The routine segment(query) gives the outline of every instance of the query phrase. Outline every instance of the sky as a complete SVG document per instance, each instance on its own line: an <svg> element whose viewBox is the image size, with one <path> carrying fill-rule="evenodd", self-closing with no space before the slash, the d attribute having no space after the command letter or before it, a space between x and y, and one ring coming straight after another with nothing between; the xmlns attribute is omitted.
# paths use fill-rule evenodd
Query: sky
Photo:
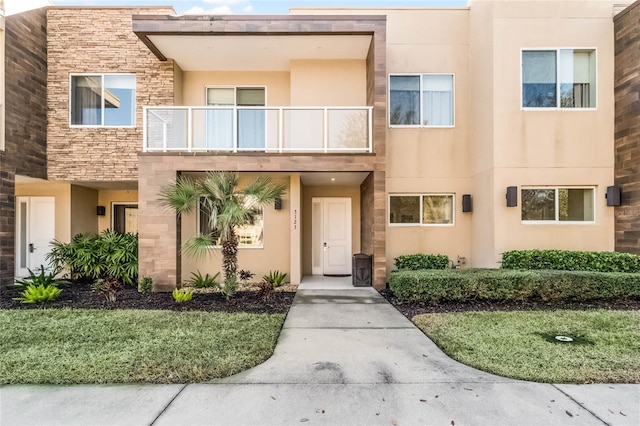
<svg viewBox="0 0 640 426"><path fill-rule="evenodd" d="M384 7L394 6L405 7L444 6L463 6L467 5L467 0L5 0L6 15L50 4L62 6L75 6L80 5L89 6L128 5L145 5L149 6L166 5L173 6L177 13L214 14L287 14L291 7L334 7L338 6L359 7Z"/></svg>

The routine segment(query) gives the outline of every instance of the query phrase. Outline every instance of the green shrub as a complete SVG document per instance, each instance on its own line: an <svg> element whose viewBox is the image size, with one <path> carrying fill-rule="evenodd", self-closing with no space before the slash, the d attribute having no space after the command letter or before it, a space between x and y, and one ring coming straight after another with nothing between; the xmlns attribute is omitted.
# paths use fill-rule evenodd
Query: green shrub
<svg viewBox="0 0 640 426"><path fill-rule="evenodd" d="M265 283L270 284L271 284L273 288L279 287L282 286L287 275L287 273L283 273L278 270L274 270L276 271L270 271L268 275L264 275L262 278Z"/></svg>
<svg viewBox="0 0 640 426"><path fill-rule="evenodd" d="M398 270L414 270L437 269L444 269L448 268L450 264L449 259L446 255L436 254L412 254L410 255L401 255L394 259L395 265Z"/></svg>
<svg viewBox="0 0 640 426"><path fill-rule="evenodd" d="M181 303L186 302L192 300L193 293L191 290L187 289L177 289L177 288L173 290L172 294L173 298L177 303Z"/></svg>
<svg viewBox="0 0 640 426"><path fill-rule="evenodd" d="M140 293L147 294L152 294L153 282L151 277L144 277L140 280L139 284L138 289Z"/></svg>
<svg viewBox="0 0 640 426"><path fill-rule="evenodd" d="M520 300L530 299L548 301L574 300L579 301L595 299L640 298L640 274L632 273L608 273L584 271L572 271L534 270L528 271L496 269L470 269L462 270L398 271L390 276L390 290L400 299L406 300L439 302L444 301L487 300L495 301Z"/></svg>
<svg viewBox="0 0 640 426"><path fill-rule="evenodd" d="M52 250L46 257L56 270L65 270L73 280L83 279L92 281L112 277L124 284L132 286L137 282L138 268L138 234L124 233L117 233L110 230L106 230L99 235L93 234L76 234L70 243L64 243L54 240Z"/></svg>
<svg viewBox="0 0 640 426"><path fill-rule="evenodd" d="M515 250L502 253L502 269L544 270L557 270L636 273L640 271L640 259L637 255L626 253L608 252L572 251L566 250Z"/></svg>
<svg viewBox="0 0 640 426"><path fill-rule="evenodd" d="M185 282L186 285L197 288L210 288L218 286L217 279L221 273L217 272L215 275L211 276L207 273L203 277L199 270L192 273L190 279Z"/></svg>
<svg viewBox="0 0 640 426"><path fill-rule="evenodd" d="M30 284L20 293L20 297L14 299L26 304L37 303L43 303L55 300L60 295L62 290L53 285L41 285Z"/></svg>
<svg viewBox="0 0 640 426"><path fill-rule="evenodd" d="M30 285L38 286L42 285L46 287L50 286L57 287L65 286L70 284L69 281L55 277L58 275L54 272L47 272L43 266L40 266L38 273L34 273L32 270L28 269L29 275L28 277L20 279L16 279L15 286L21 291L25 289Z"/></svg>
<svg viewBox="0 0 640 426"><path fill-rule="evenodd" d="M238 287L238 283L237 279L233 278L227 278L224 282L218 285L220 290L225 296L227 300L228 300L234 296L236 292Z"/></svg>

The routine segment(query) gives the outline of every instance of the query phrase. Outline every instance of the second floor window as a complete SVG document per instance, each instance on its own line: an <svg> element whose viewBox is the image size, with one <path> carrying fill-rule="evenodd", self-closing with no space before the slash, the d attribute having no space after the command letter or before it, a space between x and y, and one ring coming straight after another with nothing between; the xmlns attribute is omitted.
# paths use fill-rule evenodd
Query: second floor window
<svg viewBox="0 0 640 426"><path fill-rule="evenodd" d="M416 75L390 75L390 82L389 106L390 113L389 122L391 126L442 127L449 127L454 125L453 85L453 74L418 74Z"/></svg>
<svg viewBox="0 0 640 426"><path fill-rule="evenodd" d="M557 49L555 50L523 50L522 55L522 107L527 108L596 108L596 54L594 49Z"/></svg>
<svg viewBox="0 0 640 426"><path fill-rule="evenodd" d="M74 126L107 127L122 127L135 126L135 75L125 74L88 74L84 75L71 75L70 112L70 124Z"/></svg>

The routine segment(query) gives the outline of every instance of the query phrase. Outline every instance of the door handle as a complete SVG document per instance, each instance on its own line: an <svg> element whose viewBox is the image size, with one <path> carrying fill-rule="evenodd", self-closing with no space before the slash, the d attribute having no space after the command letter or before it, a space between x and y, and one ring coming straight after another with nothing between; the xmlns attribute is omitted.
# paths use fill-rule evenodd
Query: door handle
<svg viewBox="0 0 640 426"><path fill-rule="evenodd" d="M328 247L326 241L325 243L324 241L323 246L324 251L328 250Z"/></svg>
<svg viewBox="0 0 640 426"><path fill-rule="evenodd" d="M29 252L32 253L35 251L34 245L35 244L31 243L29 245Z"/></svg>

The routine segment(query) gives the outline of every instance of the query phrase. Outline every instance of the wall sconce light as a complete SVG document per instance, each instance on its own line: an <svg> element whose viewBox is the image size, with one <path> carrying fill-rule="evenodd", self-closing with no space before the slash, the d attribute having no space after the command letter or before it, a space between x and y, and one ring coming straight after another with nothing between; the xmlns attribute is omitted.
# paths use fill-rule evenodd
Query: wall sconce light
<svg viewBox="0 0 640 426"><path fill-rule="evenodd" d="M506 206L509 207L516 207L517 205L517 186L509 186L507 187L506 198Z"/></svg>
<svg viewBox="0 0 640 426"><path fill-rule="evenodd" d="M462 212L472 212L472 196L469 194L464 194L462 197Z"/></svg>
<svg viewBox="0 0 640 426"><path fill-rule="evenodd" d="M621 204L621 191L620 187L616 186L608 186L607 189L607 193L606 191L605 197L607 201L607 206L620 206Z"/></svg>
<svg viewBox="0 0 640 426"><path fill-rule="evenodd" d="M96 214L99 216L105 216L106 212L106 210L105 206L97 206L96 210Z"/></svg>
<svg viewBox="0 0 640 426"><path fill-rule="evenodd" d="M274 209L277 210L281 210L282 208L282 199L280 198L276 198L274 202Z"/></svg>

